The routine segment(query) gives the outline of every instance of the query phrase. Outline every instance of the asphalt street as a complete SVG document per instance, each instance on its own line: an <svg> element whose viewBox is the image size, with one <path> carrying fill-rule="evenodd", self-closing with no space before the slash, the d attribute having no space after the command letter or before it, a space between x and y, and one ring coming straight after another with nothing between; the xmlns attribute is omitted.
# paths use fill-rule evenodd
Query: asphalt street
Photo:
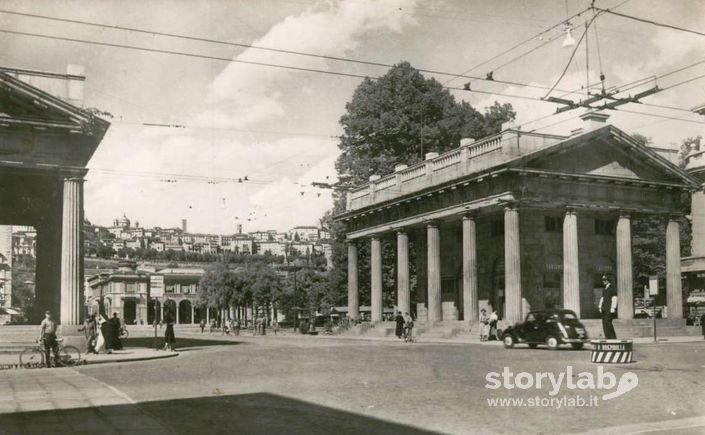
<svg viewBox="0 0 705 435"><path fill-rule="evenodd" d="M633 365L605 365L603 372L612 373L618 382L627 371L635 374L639 385L610 401L601 397L619 388L602 389L583 383L584 390L572 384L598 377L597 366L590 363L590 351L531 349L519 347L509 351L496 344L474 345L406 344L395 341L356 341L336 339L267 336L230 338L206 341L181 339L180 356L164 360L99 365L70 369L111 388L129 401L129 405L116 405L115 412L122 412L120 406L136 407L150 422L172 433L356 434L361 433L562 433L611 430L620 433L625 426L635 433L642 430L687 433L705 433L705 372L705 342L638 345ZM513 378L526 388L530 373L554 373L554 381L563 373L563 382L557 390L545 379L541 389L535 389L535 383L526 389L488 388L488 373L497 371L500 380L505 367L515 375L527 371L523 378ZM20 413L0 415L0 422L29 417ZM521 403L490 404L490 400L513 398L525 401ZM579 397L593 406L576 406ZM111 415L111 406L100 408L103 414ZM526 401L538 398L534 407ZM132 343L143 344L146 339L137 339ZM139 426L129 428L139 433Z"/></svg>

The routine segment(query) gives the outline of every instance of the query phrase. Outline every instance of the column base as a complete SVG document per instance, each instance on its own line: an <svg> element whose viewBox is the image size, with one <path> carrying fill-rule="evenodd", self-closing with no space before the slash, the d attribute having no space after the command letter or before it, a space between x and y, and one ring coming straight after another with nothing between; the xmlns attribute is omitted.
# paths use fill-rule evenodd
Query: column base
<svg viewBox="0 0 705 435"><path fill-rule="evenodd" d="M70 345L78 348L83 356L87 351L87 345L84 332L78 330L84 326L80 325L66 325L64 324L59 326L59 337L63 339L63 345L66 346Z"/></svg>

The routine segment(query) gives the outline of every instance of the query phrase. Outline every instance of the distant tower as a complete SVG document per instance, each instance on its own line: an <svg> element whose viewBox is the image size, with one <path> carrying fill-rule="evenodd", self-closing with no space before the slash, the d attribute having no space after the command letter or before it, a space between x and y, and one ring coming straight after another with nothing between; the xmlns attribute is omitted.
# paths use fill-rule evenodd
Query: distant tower
<svg viewBox="0 0 705 435"><path fill-rule="evenodd" d="M236 233L238 234L242 234L242 224L237 223L239 224L236 225Z"/></svg>
<svg viewBox="0 0 705 435"><path fill-rule="evenodd" d="M183 233L187 233L187 219L182 219L181 222L181 228Z"/></svg>

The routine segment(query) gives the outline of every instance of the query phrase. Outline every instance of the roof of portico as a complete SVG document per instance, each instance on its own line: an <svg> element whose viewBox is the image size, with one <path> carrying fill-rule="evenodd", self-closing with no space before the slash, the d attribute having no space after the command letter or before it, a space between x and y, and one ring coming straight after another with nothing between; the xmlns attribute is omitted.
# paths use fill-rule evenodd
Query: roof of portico
<svg viewBox="0 0 705 435"><path fill-rule="evenodd" d="M516 130L504 131L502 135L477 142L469 147L484 147L481 153L464 152L468 162L463 162L463 153L455 149L406 170L418 172L411 187L399 184L405 182L404 176L388 176L353 189L353 200L348 202L348 209L334 218L341 219L396 205L400 203L467 185L468 181L481 181L509 173L515 173L553 178L649 186L685 189L696 189L699 185L698 180L648 147L638 142L615 126L607 125L600 128L567 137L546 135L544 141L536 146L536 133L526 133ZM437 162L451 162L439 170L433 169ZM508 195L501 195L493 199L500 202ZM528 136L528 146L520 142ZM441 172L446 170L450 172L445 177Z"/></svg>

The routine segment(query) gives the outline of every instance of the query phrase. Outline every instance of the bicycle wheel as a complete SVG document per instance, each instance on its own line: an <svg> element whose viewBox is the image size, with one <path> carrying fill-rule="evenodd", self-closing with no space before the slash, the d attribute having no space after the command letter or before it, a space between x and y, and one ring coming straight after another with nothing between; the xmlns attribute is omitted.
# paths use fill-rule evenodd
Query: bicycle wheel
<svg viewBox="0 0 705 435"><path fill-rule="evenodd" d="M76 347L68 345L61 348L59 352L59 364L65 367L71 367L79 364L80 360L80 351Z"/></svg>
<svg viewBox="0 0 705 435"><path fill-rule="evenodd" d="M29 368L42 367L43 363L44 356L42 351L35 347L31 347L23 350L20 355L19 358L21 366L25 368Z"/></svg>
<svg viewBox="0 0 705 435"><path fill-rule="evenodd" d="M120 332L120 338L128 338L129 336L129 332L126 328L122 328Z"/></svg>

